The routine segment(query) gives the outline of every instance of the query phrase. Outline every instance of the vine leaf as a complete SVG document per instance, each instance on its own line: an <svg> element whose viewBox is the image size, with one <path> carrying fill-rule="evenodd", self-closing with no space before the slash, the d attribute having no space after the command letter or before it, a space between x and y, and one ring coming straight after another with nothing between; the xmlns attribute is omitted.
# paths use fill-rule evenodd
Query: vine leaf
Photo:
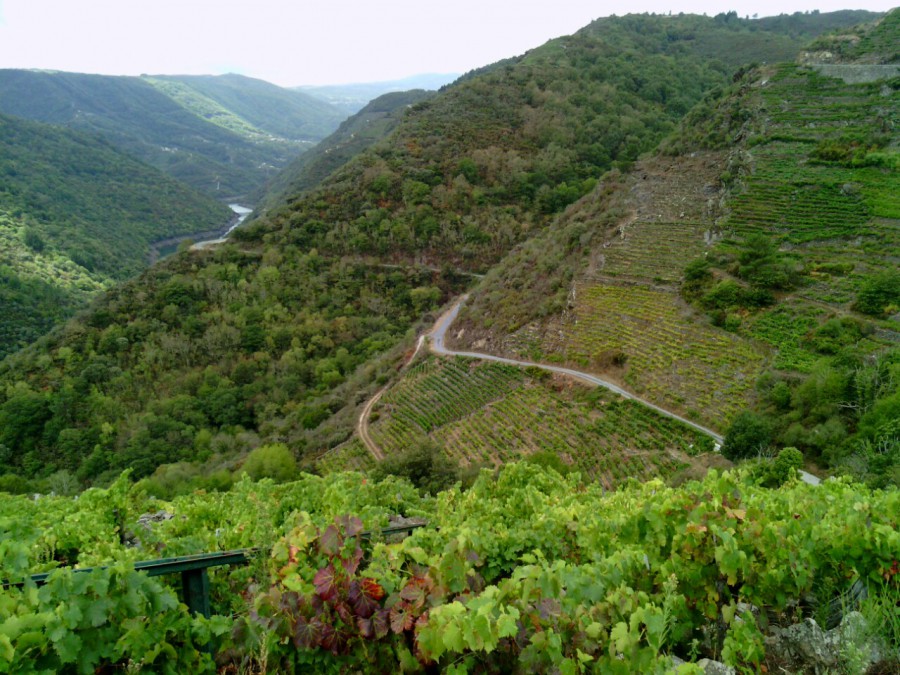
<svg viewBox="0 0 900 675"><path fill-rule="evenodd" d="M341 560L347 576L351 576L354 575L358 569L363 557L363 551L358 545L350 558Z"/></svg>
<svg viewBox="0 0 900 675"><path fill-rule="evenodd" d="M355 537L363 531L363 523L359 518L345 515L337 520L338 525L342 527L347 538Z"/></svg>
<svg viewBox="0 0 900 675"><path fill-rule="evenodd" d="M409 630L413 627L415 619L407 602L401 601L393 606L390 611L390 626L392 631L396 634Z"/></svg>
<svg viewBox="0 0 900 675"><path fill-rule="evenodd" d="M325 627L321 620L317 617L309 618L302 616L297 618L292 637L293 642L297 648L308 649L319 645Z"/></svg>
<svg viewBox="0 0 900 675"><path fill-rule="evenodd" d="M337 589L335 583L335 570L331 564L319 570L316 574L313 581L317 595L323 600L331 600L337 595Z"/></svg>
<svg viewBox="0 0 900 675"><path fill-rule="evenodd" d="M331 524L320 536L318 544L320 552L324 555L330 557L334 557L338 554L343 543L343 539L337 527Z"/></svg>
<svg viewBox="0 0 900 675"><path fill-rule="evenodd" d="M348 595L350 601L356 614L364 618L369 618L379 607L379 602L384 595L384 591L382 587L372 579L368 578L362 579L351 583Z"/></svg>

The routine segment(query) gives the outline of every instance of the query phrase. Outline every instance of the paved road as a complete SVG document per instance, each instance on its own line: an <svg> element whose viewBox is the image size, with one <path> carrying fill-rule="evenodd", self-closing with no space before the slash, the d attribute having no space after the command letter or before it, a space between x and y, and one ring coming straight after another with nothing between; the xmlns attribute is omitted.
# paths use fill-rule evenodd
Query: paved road
<svg viewBox="0 0 900 675"><path fill-rule="evenodd" d="M430 348L433 353L440 355L464 357L478 359L522 367L534 367L547 371L562 374L590 385L603 387L627 399L632 400L652 409L660 414L680 422L714 439L716 451L720 448L724 440L720 434L637 396L613 383L593 374L564 367L507 358L485 353L452 350L446 347L445 338L447 331L457 316L468 295L463 295L436 322L432 329L427 335ZM368 421L374 406L387 389L389 385L380 390L365 404L357 423L357 431L363 443L377 461L384 459L384 453L371 438L368 431ZM812 485L820 484L820 478L801 470L800 475L802 481ZM426 335L419 338L415 351L403 367L407 367L413 361L423 345Z"/></svg>
<svg viewBox="0 0 900 675"><path fill-rule="evenodd" d="M591 385L603 387L623 397L640 403L666 416L679 421L713 438L717 445L722 445L723 437L714 431L689 420L642 399L613 383L595 375L569 368L507 358L479 352L459 352L448 349L444 343L446 333L468 296L461 297L436 323L430 334L430 345L433 352L437 354L474 358L524 367L534 367L568 376Z"/></svg>
<svg viewBox="0 0 900 675"><path fill-rule="evenodd" d="M723 442L723 437L714 431L638 397L617 385L592 374L563 367L512 359L479 352L461 352L452 350L446 347L444 342L446 333L458 314L461 307L469 296L464 295L446 312L438 319L429 335L431 352L441 355L458 356L478 359L524 367L534 367L568 376L591 385L603 387L623 397L637 402L648 407L665 416L679 421L712 438L715 442L717 451ZM814 485L820 484L820 478L801 470L800 477L804 482Z"/></svg>

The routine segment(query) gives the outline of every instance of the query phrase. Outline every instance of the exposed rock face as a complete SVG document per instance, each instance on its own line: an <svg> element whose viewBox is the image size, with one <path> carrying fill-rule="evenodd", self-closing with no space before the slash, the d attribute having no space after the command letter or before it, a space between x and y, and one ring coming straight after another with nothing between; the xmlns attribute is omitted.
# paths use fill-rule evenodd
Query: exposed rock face
<svg viewBox="0 0 900 675"><path fill-rule="evenodd" d="M801 623L782 628L774 627L766 640L767 653L778 660L782 666L793 672L823 674L838 671L843 664L851 662L862 671L883 658L883 650L872 634L872 630L861 613L854 611L846 614L838 627L829 631L823 631L813 618L807 618Z"/></svg>
<svg viewBox="0 0 900 675"><path fill-rule="evenodd" d="M696 664L703 669L705 675L736 675L736 669L720 662L709 659L702 659Z"/></svg>
<svg viewBox="0 0 900 675"><path fill-rule="evenodd" d="M835 77L841 79L848 84L858 84L890 79L900 74L900 65L892 64L880 65L832 64L816 64L814 68L827 77Z"/></svg>

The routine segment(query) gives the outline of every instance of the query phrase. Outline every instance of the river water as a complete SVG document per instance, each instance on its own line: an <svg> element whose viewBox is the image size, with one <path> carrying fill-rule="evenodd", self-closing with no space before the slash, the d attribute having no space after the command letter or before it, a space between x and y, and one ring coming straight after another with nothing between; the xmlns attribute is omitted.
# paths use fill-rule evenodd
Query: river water
<svg viewBox="0 0 900 675"><path fill-rule="evenodd" d="M243 223L252 212L251 208L238 204L228 204L229 208L234 212L236 218L230 221L226 230L197 232L178 236L158 241L152 245L149 257L149 265L153 264L158 260L176 252L181 242L188 240L193 240L192 249L200 249L223 242L233 230Z"/></svg>
<svg viewBox="0 0 900 675"><path fill-rule="evenodd" d="M238 204L229 204L229 206L238 217L236 221L220 236L215 238L197 241L191 246L191 250L199 250L222 243L226 240L232 231L243 223L252 212L252 209Z"/></svg>

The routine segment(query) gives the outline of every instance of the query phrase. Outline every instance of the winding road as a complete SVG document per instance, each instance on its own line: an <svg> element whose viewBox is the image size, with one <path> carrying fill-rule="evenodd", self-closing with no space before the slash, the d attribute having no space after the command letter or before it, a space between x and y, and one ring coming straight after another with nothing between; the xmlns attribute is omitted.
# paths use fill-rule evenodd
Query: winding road
<svg viewBox="0 0 900 675"><path fill-rule="evenodd" d="M432 329L427 335L430 348L433 353L440 355L472 358L523 367L532 367L564 375L593 386L601 386L623 397L634 401L654 410L660 414L680 422L712 438L715 442L717 452L724 440L720 434L636 396L617 385L592 374L564 367L507 358L480 352L454 351L446 347L444 342L446 333L458 314L461 307L468 298L467 294L460 297L436 322ZM368 420L373 407L390 385L377 392L365 405L358 421L357 428L361 439L376 460L384 459L384 454L368 434ZM821 482L819 478L805 471L799 471L801 480L815 486ZM419 352L426 336L419 337L416 350L404 366L408 366Z"/></svg>

